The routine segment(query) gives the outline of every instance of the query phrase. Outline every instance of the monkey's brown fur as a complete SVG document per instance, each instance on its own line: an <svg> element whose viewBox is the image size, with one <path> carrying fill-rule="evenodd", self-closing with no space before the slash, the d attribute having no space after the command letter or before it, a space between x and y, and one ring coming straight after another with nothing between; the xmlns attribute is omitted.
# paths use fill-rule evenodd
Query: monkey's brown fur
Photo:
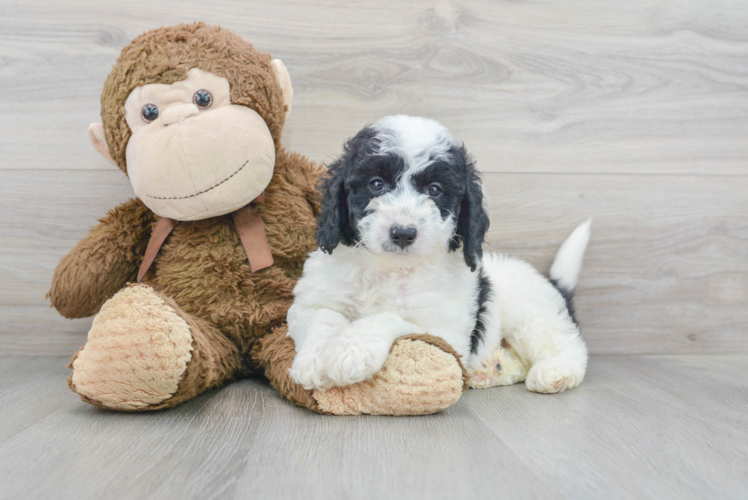
<svg viewBox="0 0 748 500"><path fill-rule="evenodd" d="M113 403L82 395L84 401L104 407L135 411L172 407L232 378L263 370L276 388L294 403L322 412L311 393L292 382L287 372L295 354L292 340L285 337L285 317L292 300L292 290L301 273L306 255L316 247L313 237L315 215L319 209L314 187L324 170L303 156L285 151L279 142L286 112L283 95L270 67L270 57L255 50L250 44L229 31L199 23L154 30L141 35L123 50L106 82L101 100L103 122L110 154L125 174L127 169L125 152L131 132L125 120L124 103L134 88L151 83L170 84L186 78L188 69L197 68L228 78L232 103L252 107L265 121L275 142L276 158L274 173L266 192L265 203L259 206L275 265L253 274L230 215L179 224L165 242L144 281L168 307L186 322L192 335L191 356L175 393L161 402L146 405L131 401ZM53 306L68 319L95 315L105 302L134 281L157 216L135 198L115 208L58 264L49 294ZM127 356L137 358L138 352L99 353L100 364L125 363L121 372L127 374ZM123 318L137 318L139 311L122 311ZM80 393L72 375L69 383L72 389ZM453 353L449 347L434 341L443 351ZM133 349L148 348L147 343Z"/></svg>

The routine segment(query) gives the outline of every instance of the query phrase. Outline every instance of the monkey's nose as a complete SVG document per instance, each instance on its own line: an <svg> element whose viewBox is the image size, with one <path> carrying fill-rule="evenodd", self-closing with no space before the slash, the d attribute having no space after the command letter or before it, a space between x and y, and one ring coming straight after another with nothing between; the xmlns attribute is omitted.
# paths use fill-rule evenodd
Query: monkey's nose
<svg viewBox="0 0 748 500"><path fill-rule="evenodd" d="M166 109L161 113L161 119L163 124L167 126L192 116L199 114L199 110L195 104L182 104L184 105L173 106Z"/></svg>
<svg viewBox="0 0 748 500"><path fill-rule="evenodd" d="M391 241L402 249L407 247L414 243L417 233L417 229L411 226L406 228L401 226L395 225L390 228L390 237Z"/></svg>

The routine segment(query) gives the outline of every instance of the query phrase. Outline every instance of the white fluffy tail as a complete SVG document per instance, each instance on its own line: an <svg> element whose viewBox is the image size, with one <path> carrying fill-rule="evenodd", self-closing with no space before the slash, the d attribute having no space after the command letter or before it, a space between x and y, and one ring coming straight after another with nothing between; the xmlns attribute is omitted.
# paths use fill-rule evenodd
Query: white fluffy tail
<svg viewBox="0 0 748 500"><path fill-rule="evenodd" d="M584 256L590 237L590 230L592 219L588 219L587 221L579 225L562 244L557 253L550 270L550 279L555 282L556 286L567 293L571 294L576 287L581 269Z"/></svg>

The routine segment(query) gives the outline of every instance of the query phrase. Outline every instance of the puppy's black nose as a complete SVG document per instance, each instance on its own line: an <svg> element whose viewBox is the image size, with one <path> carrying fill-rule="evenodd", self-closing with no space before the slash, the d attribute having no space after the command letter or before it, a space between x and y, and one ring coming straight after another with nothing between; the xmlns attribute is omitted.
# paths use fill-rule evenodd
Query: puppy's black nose
<svg viewBox="0 0 748 500"><path fill-rule="evenodd" d="M390 238L393 243L397 245L403 249L412 244L416 240L417 231L415 227L392 226L390 230Z"/></svg>

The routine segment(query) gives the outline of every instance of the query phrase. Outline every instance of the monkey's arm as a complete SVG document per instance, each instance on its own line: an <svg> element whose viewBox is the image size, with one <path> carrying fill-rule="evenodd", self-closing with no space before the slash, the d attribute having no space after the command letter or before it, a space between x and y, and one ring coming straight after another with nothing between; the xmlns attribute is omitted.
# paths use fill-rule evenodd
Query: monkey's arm
<svg viewBox="0 0 748 500"><path fill-rule="evenodd" d="M53 305L64 317L71 318L87 317L96 313L105 301L116 293L128 282L136 279L137 270L143 257L155 216L140 200L132 199L110 211L69 254L62 258L55 271L48 297Z"/></svg>
<svg viewBox="0 0 748 500"><path fill-rule="evenodd" d="M317 189L320 179L326 172L326 169L321 165L308 159L303 166L303 171L307 181L307 185L306 196L315 216L319 216L320 212L321 212L320 199Z"/></svg>
<svg viewBox="0 0 748 500"><path fill-rule="evenodd" d="M311 207L314 217L318 216L320 212L320 201L317 192L317 185L321 177L327 171L322 165L309 159L303 155L282 150L276 161L276 169L283 169L285 178L303 192L304 197Z"/></svg>
<svg viewBox="0 0 748 500"><path fill-rule="evenodd" d="M321 213L319 193L317 191L317 186L321 177L325 174L326 170L324 166L309 160L304 167L304 173L308 180L306 197L316 218Z"/></svg>

